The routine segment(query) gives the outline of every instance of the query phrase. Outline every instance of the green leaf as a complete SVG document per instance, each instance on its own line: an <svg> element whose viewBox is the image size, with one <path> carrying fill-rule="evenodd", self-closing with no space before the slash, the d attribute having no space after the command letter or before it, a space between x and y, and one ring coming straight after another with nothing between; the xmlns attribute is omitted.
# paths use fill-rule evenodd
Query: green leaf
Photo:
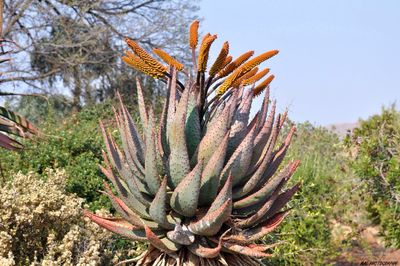
<svg viewBox="0 0 400 266"><path fill-rule="evenodd" d="M86 210L84 210L84 215L102 227L108 230L117 234L125 237L131 240L138 241L144 241L146 240L146 236L144 231L139 229L139 230L135 229L135 227L123 220L119 219L113 219L101 217L90 212Z"/></svg>
<svg viewBox="0 0 400 266"><path fill-rule="evenodd" d="M164 178L159 189L152 202L149 209L149 213L152 219L163 227L167 229L171 229L174 228L174 225L168 222L167 217L166 209L167 203L167 177L164 177Z"/></svg>
<svg viewBox="0 0 400 266"><path fill-rule="evenodd" d="M189 230L195 234L200 235L208 236L212 236L218 233L222 226L224 222L228 220L231 214L232 206L232 200L228 199L220 208L211 212L207 212L207 214L199 220L195 222L192 222L189 226Z"/></svg>
<svg viewBox="0 0 400 266"><path fill-rule="evenodd" d="M31 124L28 120L12 111L0 106L0 117L2 117L6 119L11 121L21 128L22 128L24 132L29 132L33 134L37 134L39 133L38 129Z"/></svg>
<svg viewBox="0 0 400 266"><path fill-rule="evenodd" d="M177 212L182 215L187 217L191 217L195 215L197 209L200 190L201 175L203 168L203 161L201 160L196 166L179 184L175 189L171 197L170 206Z"/></svg>
<svg viewBox="0 0 400 266"><path fill-rule="evenodd" d="M123 105L122 99L119 93L117 93L118 99L119 97L121 112L121 117L123 118L125 129L125 133L130 152L133 152L138 159L139 163L139 164L143 165L145 160L144 156L144 152L145 146L139 134L135 124L132 118L124 104Z"/></svg>
<svg viewBox="0 0 400 266"><path fill-rule="evenodd" d="M254 150L253 152L251 165L256 165L263 152L264 149L270 140L271 134L273 132L273 128L275 117L276 105L276 101L274 101L272 105L271 110L267 119L263 125L260 131L257 135L254 141Z"/></svg>
<svg viewBox="0 0 400 266"><path fill-rule="evenodd" d="M272 135L265 147L264 155L261 159L261 163L254 166L255 170L251 175L243 186L239 186L234 189L233 198L236 199L243 197L249 193L259 184L263 177L273 157L273 151L278 134L279 128L279 116L276 122ZM247 172L252 172L251 170ZM254 161L254 158L251 160ZM253 155L254 157L254 150Z"/></svg>
<svg viewBox="0 0 400 266"><path fill-rule="evenodd" d="M195 95L195 93L191 93L189 97L189 100L187 110L187 115L185 128L185 132L188 151L189 157L190 158L193 156L200 142L201 138L201 132L199 116L199 112L197 106Z"/></svg>
<svg viewBox="0 0 400 266"><path fill-rule="evenodd" d="M245 98L241 103L234 114L230 134L230 140L228 146L228 157L232 154L245 137L247 133L247 128L250 112L252 101L252 95L250 90L244 97Z"/></svg>
<svg viewBox="0 0 400 266"><path fill-rule="evenodd" d="M220 208L227 200L232 199L232 194L233 178L232 174L230 174L227 179L224 185L211 205L208 211L208 213L212 212Z"/></svg>
<svg viewBox="0 0 400 266"><path fill-rule="evenodd" d="M145 231L147 239L150 243L150 244L163 252L168 253L172 253L177 251L180 249L180 245L173 242L167 238L161 238L156 235L149 227L145 225Z"/></svg>
<svg viewBox="0 0 400 266"><path fill-rule="evenodd" d="M210 259L215 258L219 255L222 248L222 236L219 241L217 246L212 248L202 246L200 242L200 240L196 240L193 244L188 246L188 249L194 254L200 257Z"/></svg>
<svg viewBox="0 0 400 266"><path fill-rule="evenodd" d="M193 165L199 160L203 159L206 165L210 159L213 155L219 146L219 145L223 140L228 130L230 119L230 104L224 108L224 109L220 116L213 121L208 127L205 135L201 141L195 154L192 159L191 163Z"/></svg>
<svg viewBox="0 0 400 266"><path fill-rule="evenodd" d="M156 147L156 142L155 135L153 129L155 126L153 111L151 108L149 112L149 117L147 125L146 136L146 148L145 171L145 180L148 188L148 192L155 196L160 186L159 172L158 162L159 163L157 150Z"/></svg>
<svg viewBox="0 0 400 266"><path fill-rule="evenodd" d="M140 217L137 216L121 199L114 195L111 189L108 184L104 181L103 180L104 187L105 187L107 191L106 192L102 191L101 192L108 196L111 201L113 206L120 215L129 222L133 225L140 228L144 228L143 227Z"/></svg>
<svg viewBox="0 0 400 266"><path fill-rule="evenodd" d="M138 99L138 104L141 121L143 128L147 128L148 118L144 99L142 86L140 82L139 77L136 77L136 83Z"/></svg>
<svg viewBox="0 0 400 266"><path fill-rule="evenodd" d="M178 104L177 108L171 127L169 134L169 140L171 152L169 159L169 184L171 188L175 188L181 181L190 171L189 158L186 143L185 130L185 126L187 107L188 100L189 94L189 89L184 91L182 96Z"/></svg>
<svg viewBox="0 0 400 266"><path fill-rule="evenodd" d="M253 126L245 138L242 142L237 148L226 164L221 174L221 182L224 183L229 174L233 174L233 184L234 186L242 181L246 174L251 162L251 157L253 150L253 144L255 136L256 128L255 124Z"/></svg>
<svg viewBox="0 0 400 266"><path fill-rule="evenodd" d="M204 206L209 206L214 200L217 194L220 181L219 177L222 170L225 164L225 160L227 147L229 138L229 130L219 146L215 153L214 153L205 167L202 174L201 185L199 200L199 205Z"/></svg>
<svg viewBox="0 0 400 266"><path fill-rule="evenodd" d="M287 181L293 174L299 165L298 161L289 164L278 174L266 183L261 189L246 197L238 201L234 202L234 209L240 209L254 205L258 204L262 204L275 190L282 181L283 180Z"/></svg>

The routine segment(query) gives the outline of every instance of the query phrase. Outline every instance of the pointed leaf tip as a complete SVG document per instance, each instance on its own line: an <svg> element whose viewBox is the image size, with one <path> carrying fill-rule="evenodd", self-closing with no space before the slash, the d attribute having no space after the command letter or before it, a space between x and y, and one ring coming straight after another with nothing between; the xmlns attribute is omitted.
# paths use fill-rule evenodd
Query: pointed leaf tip
<svg viewBox="0 0 400 266"><path fill-rule="evenodd" d="M187 217L191 217L195 215L197 209L200 190L201 179L201 175L203 168L204 161L200 160L196 166L178 185L175 189L172 195L171 200L171 207L177 212Z"/></svg>

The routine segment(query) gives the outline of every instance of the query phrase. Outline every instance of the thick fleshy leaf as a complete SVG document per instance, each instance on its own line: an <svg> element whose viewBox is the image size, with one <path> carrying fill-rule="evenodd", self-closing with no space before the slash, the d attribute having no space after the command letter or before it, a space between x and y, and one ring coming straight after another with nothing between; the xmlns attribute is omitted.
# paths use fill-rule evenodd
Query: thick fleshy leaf
<svg viewBox="0 0 400 266"><path fill-rule="evenodd" d="M209 125L209 124L213 124L216 120L218 120L222 113L225 109L226 103L224 102L222 102L219 106L205 113L206 119L205 117L206 122L204 125L203 133L204 132L206 132ZM209 116L211 117L206 117Z"/></svg>
<svg viewBox="0 0 400 266"><path fill-rule="evenodd" d="M121 152L113 139L111 137L111 146L114 148L121 159L121 169L117 169L120 176L126 185L127 185L128 189L135 197L137 199L143 204L148 207L149 205L150 207L151 200L147 194L147 191L142 180L141 180L135 176L133 172L129 169Z"/></svg>
<svg viewBox="0 0 400 266"><path fill-rule="evenodd" d="M256 128L256 133L255 133L257 137L258 131L258 127L257 127L260 114L260 112L257 112L254 117L253 117L251 121L247 127L249 129L253 128L254 125Z"/></svg>
<svg viewBox="0 0 400 266"><path fill-rule="evenodd" d="M99 166L99 167L102 172L113 184L116 189L117 189L118 193L123 200L127 205L131 209L142 218L146 218L150 219L150 217L147 211L147 207L138 200L130 191L126 183L113 173L107 160L105 160L107 167L105 168L100 165Z"/></svg>
<svg viewBox="0 0 400 266"><path fill-rule="evenodd" d="M109 197L113 206L121 216L133 225L139 228L143 228L143 226L140 217L135 214L125 203L125 202L116 196L114 194L108 184L104 181L103 180L103 184L106 189L106 191L101 193L103 193Z"/></svg>
<svg viewBox="0 0 400 266"><path fill-rule="evenodd" d="M191 217L195 215L197 209L200 190L201 179L201 175L203 168L203 161L201 160L196 166L178 185L175 189L171 197L170 204L173 209L180 214L187 217Z"/></svg>
<svg viewBox="0 0 400 266"><path fill-rule="evenodd" d="M258 226L244 231L243 234L244 239L248 241L249 242L255 241L262 238L263 237L267 234L273 231L281 224L284 219L288 214L288 211L284 211L276 214L270 219L262 223Z"/></svg>
<svg viewBox="0 0 400 266"><path fill-rule="evenodd" d="M199 206L205 206L203 205L209 206L214 200L217 194L220 181L219 177L222 170L224 166L226 154L227 147L229 139L229 130L225 137L220 144L218 148L212 156L207 164L204 168L202 175L201 182L201 186L199 200Z"/></svg>
<svg viewBox="0 0 400 266"><path fill-rule="evenodd" d="M208 211L208 213L214 212L214 211L219 209L228 199L232 200L232 194L233 180L233 176L234 175L230 174L223 185L222 189L219 192L217 196L211 205Z"/></svg>
<svg viewBox="0 0 400 266"><path fill-rule="evenodd" d="M2 117L8 120L13 122L17 126L22 129L23 132L29 132L33 134L38 134L39 132L37 128L26 119L23 117L10 110L5 108L5 107L0 106L0 117Z"/></svg>
<svg viewBox="0 0 400 266"><path fill-rule="evenodd" d="M0 147L2 147L6 149L11 150L13 151L18 150L23 148L23 145L19 142L0 132Z"/></svg>
<svg viewBox="0 0 400 266"><path fill-rule="evenodd" d="M126 163L129 167L130 171L128 171L129 173L125 173L128 177L131 173L137 177L143 182L144 182L144 170L142 165L140 164L135 151L131 147L127 137L127 129L124 120L122 119L122 115L119 113L113 108L114 113L116 122L117 122L117 127L119 130L121 136L121 140L122 146L124 152ZM113 144L114 142L112 138L110 136L110 140L115 150L119 150L118 149L117 145ZM123 169L119 169L119 172L123 171ZM120 156L122 160L122 158L124 156ZM124 167L123 163L121 167ZM117 154L121 154L120 152Z"/></svg>
<svg viewBox="0 0 400 266"><path fill-rule="evenodd" d="M241 254L247 256L258 258L263 258L270 257L273 255L258 250L257 248L252 248L247 246L243 246L241 245L228 242L223 242L222 244L224 248L228 249L229 251Z"/></svg>
<svg viewBox="0 0 400 266"><path fill-rule="evenodd" d="M99 165L99 167L102 172L107 178L108 180L112 182L114 186L117 190L119 195L124 196L122 197L134 196L129 193L129 189L125 183L123 183L121 179L116 175L115 175L113 171L110 163L107 156L103 150L102 154L104 162L106 166L106 168L102 167L104 166Z"/></svg>
<svg viewBox="0 0 400 266"><path fill-rule="evenodd" d="M249 244L246 246L255 250L261 251L265 251L269 249L271 249L283 243L283 241L279 241L281 242L272 243L274 244L262 245L253 244Z"/></svg>
<svg viewBox="0 0 400 266"><path fill-rule="evenodd" d="M132 171L125 159L122 153L113 139L111 137L111 144L114 148L121 159L122 164L121 165L121 169L117 169L120 176L126 183L127 184L129 189L135 197L147 206L149 206L151 201L151 200L147 194L148 190L144 183L145 181L141 179L136 176L134 171Z"/></svg>
<svg viewBox="0 0 400 266"><path fill-rule="evenodd" d="M249 119L250 114L250 110L253 98L252 98L250 93L246 93L244 96L244 100L239 106L233 118L230 134L230 139L228 147L228 156L233 153L245 137L247 133L247 127Z"/></svg>
<svg viewBox="0 0 400 266"><path fill-rule="evenodd" d="M158 191L155 196L149 208L149 213L152 219L163 227L167 229L171 229L174 228L174 225L170 223L167 219L166 206L167 208L167 177L164 177L164 179L161 184Z"/></svg>
<svg viewBox="0 0 400 266"><path fill-rule="evenodd" d="M228 100L226 105L229 113L229 119L228 124L230 128L231 126L234 121L234 117L237 110L240 102L239 99L239 92L238 90L234 90L231 97Z"/></svg>
<svg viewBox="0 0 400 266"><path fill-rule="evenodd" d="M34 134L29 131L24 131L24 129L16 123L6 119L0 116L0 133L6 133L10 135L13 135L18 137L31 139L34 135Z"/></svg>
<svg viewBox="0 0 400 266"><path fill-rule="evenodd" d="M279 149L274 155L274 157L271 163L265 173L263 178L265 179L269 179L276 171L279 167L282 162L291 142L293 136L296 130L297 129L293 126L290 130L284 142Z"/></svg>
<svg viewBox="0 0 400 266"><path fill-rule="evenodd" d="M107 178L112 182L114 186L117 190L119 195L123 198L124 202L133 210L143 218L150 218L147 211L147 205L150 205L150 202L145 205L134 196L126 182L114 174L107 156L103 150L102 153L103 159L106 166L106 169L100 165L99 166L100 169ZM143 198L141 200L149 200L144 198L142 194L138 195Z"/></svg>
<svg viewBox="0 0 400 266"><path fill-rule="evenodd" d="M277 214L273 216L273 217L253 228L248 229L244 230L237 234L230 235L224 238L228 241L245 244L246 243L251 243L259 239L260 239L269 233L273 231L281 224L284 219L288 214L288 211L284 211Z"/></svg>
<svg viewBox="0 0 400 266"><path fill-rule="evenodd" d="M192 245L188 246L188 249L194 254L200 257L205 258L212 259L210 258L215 258L219 255L222 248L222 244L223 238L224 237L226 233L224 233L220 238L216 247L211 247L203 246L200 240L196 240ZM207 243L207 241L205 238L201 238L202 242Z"/></svg>
<svg viewBox="0 0 400 266"><path fill-rule="evenodd" d="M270 100L270 91L269 86L265 91L265 93L262 105L260 112L260 116L258 122L258 127L257 125L258 130L260 130L264 124L267 117Z"/></svg>
<svg viewBox="0 0 400 266"><path fill-rule="evenodd" d="M195 222L192 222L189 226L190 231L198 235L211 236L215 235L221 228L224 222L228 220L231 214L232 206L232 200L228 199L220 208L211 212L207 212L207 214L199 220Z"/></svg>
<svg viewBox="0 0 400 266"><path fill-rule="evenodd" d="M145 227L145 232L147 239L150 243L150 244L163 252L168 253L172 253L177 251L180 249L180 245L173 242L167 238L159 238L148 226L144 225Z"/></svg>
<svg viewBox="0 0 400 266"><path fill-rule="evenodd" d="M147 125L146 136L146 143L145 176L145 180L148 188L148 192L155 196L160 186L161 181L159 177L162 173L159 171L160 167L158 164L160 163L160 159L157 157L159 156L157 152L155 134L153 130L155 128L155 124L154 117L152 109L150 109L149 114Z"/></svg>
<svg viewBox="0 0 400 266"><path fill-rule="evenodd" d="M201 138L201 132L199 116L199 111L197 106L195 93L194 92L190 94L187 109L187 116L186 120L185 129L186 140L189 157L190 158L192 157L196 150L198 145L199 145Z"/></svg>
<svg viewBox="0 0 400 266"><path fill-rule="evenodd" d="M120 156L113 145L112 144L111 139L104 126L102 122L102 121L99 122L101 130L101 131L103 135L103 138L105 142L106 150L108 154L108 158L110 159L112 166L120 171L121 171L122 167L122 162Z"/></svg>
<svg viewBox="0 0 400 266"><path fill-rule="evenodd" d="M239 227L240 228L247 228L254 225L264 218L264 217L269 211L273 205L278 196L281 189L285 183L283 179L278 186L272 194L270 198L263 204L261 208L257 210L257 212L253 214L249 217L238 221L235 221L235 226Z"/></svg>
<svg viewBox="0 0 400 266"><path fill-rule="evenodd" d="M280 127L281 129L286 121L288 113L288 109L286 109L282 116L281 123L280 122Z"/></svg>
<svg viewBox="0 0 400 266"><path fill-rule="evenodd" d="M181 181L190 171L190 166L189 159L186 142L185 131L185 125L187 109L188 99L190 90L188 89L184 91L182 96L178 104L174 118L170 129L169 136L169 140L171 152L169 159L169 184L171 188L175 188Z"/></svg>
<svg viewBox="0 0 400 266"><path fill-rule="evenodd" d="M145 148L145 146L141 137L139 134L133 119L127 109L123 104L121 96L117 93L120 102L121 114L122 117L124 122L126 134L126 139L129 146L129 149L134 152L139 162L139 164L143 165L145 160L144 154Z"/></svg>
<svg viewBox="0 0 400 266"><path fill-rule="evenodd" d="M267 119L263 125L260 131L257 135L254 141L254 148L253 152L251 165L256 166L263 152L263 151L267 144L270 139L274 124L276 107L276 102L274 101L272 105L270 113ZM274 126L278 127L279 123L278 125Z"/></svg>
<svg viewBox="0 0 400 266"><path fill-rule="evenodd" d="M109 219L101 217L90 212L86 210L84 210L84 215L102 227L112 232L125 237L131 240L138 241L144 241L146 240L146 236L144 231L136 228L130 224L123 220L115 219Z"/></svg>
<svg viewBox="0 0 400 266"><path fill-rule="evenodd" d="M239 186L234 189L233 198L236 199L243 197L249 193L259 184L263 177L273 157L273 150L278 136L279 126L279 116L275 124L273 132L271 137L266 145L266 152L263 157L261 163L255 168L256 170L248 179L247 177L247 182L243 186Z"/></svg>
<svg viewBox="0 0 400 266"><path fill-rule="evenodd" d="M256 128L253 124L253 128L249 131L247 135L240 145L237 148L226 164L221 174L221 182L224 183L229 174L233 174L233 184L234 186L242 181L246 174L251 162L251 157L253 150L253 144L255 136Z"/></svg>
<svg viewBox="0 0 400 266"><path fill-rule="evenodd" d="M261 189L246 197L238 201L234 202L234 209L241 209L252 205L261 204L268 198L283 180L288 180L292 175L297 168L299 164L295 162L287 165L280 173L275 176L264 185Z"/></svg>
<svg viewBox="0 0 400 266"><path fill-rule="evenodd" d="M164 103L162 112L159 123L158 138L158 149L162 158L165 167L168 163L168 157L170 153L170 151L167 134L167 121L169 102L170 87L171 79L169 79L168 82L168 87L166 99Z"/></svg>
<svg viewBox="0 0 400 266"><path fill-rule="evenodd" d="M136 83L138 99L138 104L139 110L142 126L143 128L147 128L147 123L148 117L145 104L141 82L140 83L139 77L136 77Z"/></svg>
<svg viewBox="0 0 400 266"><path fill-rule="evenodd" d="M230 119L230 107L228 104L222 112L220 116L215 118L215 120L209 126L205 135L202 139L194 156L194 158L191 163L194 164L199 160L203 159L206 165L210 159L215 152L227 133Z"/></svg>
<svg viewBox="0 0 400 266"><path fill-rule="evenodd" d="M296 185L280 194L278 196L271 207L261 220L264 220L273 216L274 215L284 207L294 195L300 188L300 183L297 183Z"/></svg>
<svg viewBox="0 0 400 266"><path fill-rule="evenodd" d="M168 97L167 112L167 117L166 130L167 136L170 136L170 131L173 124L173 121L175 116L176 108L179 98L179 94L177 88L176 72L175 68L172 68L170 73L171 77L168 82L169 87L168 89L168 93L169 99Z"/></svg>

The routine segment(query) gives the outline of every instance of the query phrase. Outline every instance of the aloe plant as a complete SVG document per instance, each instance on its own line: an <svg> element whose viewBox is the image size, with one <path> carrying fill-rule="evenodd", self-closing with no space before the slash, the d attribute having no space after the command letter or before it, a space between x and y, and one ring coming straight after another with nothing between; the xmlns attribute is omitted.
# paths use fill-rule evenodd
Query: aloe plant
<svg viewBox="0 0 400 266"><path fill-rule="evenodd" d="M38 134L38 130L27 120L23 117L8 109L0 105L0 147L10 150L19 150L23 148L23 144L18 139L25 138L31 138L33 135ZM4 39L0 39L0 47L3 49L0 53L1 56L6 55L10 53L10 51L4 51L3 47L4 43L7 43L8 41ZM10 58L0 58L0 64L7 62L11 60ZM0 96L15 95L19 95L12 93L7 93L0 91Z"/></svg>
<svg viewBox="0 0 400 266"><path fill-rule="evenodd" d="M233 60L229 53L229 44L225 42L216 60L207 71L210 48L217 36L208 34L204 36L198 50L198 21L194 21L190 27L189 43L193 58L195 77L177 60L160 49L154 51L166 64L161 63L128 37L126 42L132 51L127 51L122 60L135 69L167 83L167 95L161 116L157 121L152 106L145 106L141 84L137 78L139 114L143 137L120 97L120 106L115 112L115 119L121 138L121 149L101 122L100 125L107 149L103 152L104 164L100 168L119 194L115 195L106 181L104 194L109 197L119 216L114 218L102 217L85 210L85 215L104 228L134 241L146 241L149 245L148 250L134 260L140 265L259 265L261 259L273 256L271 250L276 244L259 244L259 240L276 228L288 214L288 210L282 210L299 188L300 184L284 190L285 185L299 165L299 161L289 162L285 167L281 165L295 131L294 126L290 129L282 144L278 145L279 135L285 122L287 113L276 115L276 102L269 102L269 85L275 76L267 76L269 69L258 70L260 64L278 53L275 49L252 58L254 52L250 51ZM260 109L252 119L250 109L254 98L264 92L264 98Z"/></svg>
<svg viewBox="0 0 400 266"><path fill-rule="evenodd" d="M30 138L34 135L38 134L38 130L27 120L23 117L10 110L0 106L0 147L10 150L19 150L23 148L23 144L17 139L26 138Z"/></svg>

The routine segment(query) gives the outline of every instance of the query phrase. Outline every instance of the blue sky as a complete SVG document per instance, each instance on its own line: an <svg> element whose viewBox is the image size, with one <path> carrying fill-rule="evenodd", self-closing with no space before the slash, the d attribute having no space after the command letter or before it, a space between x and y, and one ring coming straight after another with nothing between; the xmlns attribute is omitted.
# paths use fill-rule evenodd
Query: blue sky
<svg viewBox="0 0 400 266"><path fill-rule="evenodd" d="M387 106L396 101L400 106L400 1L344 0L326 0L322 1L254 0L239 1L215 0L202 0L200 14L203 19L200 30L205 33L209 32L218 34L218 40L214 43L212 53L215 57L223 42L229 40L231 54L236 56L248 50L255 50L256 54L273 49L279 49L280 53L262 66L271 67L271 71L276 77L271 86L272 96L277 99L280 111L289 108L291 119L301 122L307 120L320 125L336 123L356 122L360 118L367 118L372 114L380 112L382 105Z"/></svg>

